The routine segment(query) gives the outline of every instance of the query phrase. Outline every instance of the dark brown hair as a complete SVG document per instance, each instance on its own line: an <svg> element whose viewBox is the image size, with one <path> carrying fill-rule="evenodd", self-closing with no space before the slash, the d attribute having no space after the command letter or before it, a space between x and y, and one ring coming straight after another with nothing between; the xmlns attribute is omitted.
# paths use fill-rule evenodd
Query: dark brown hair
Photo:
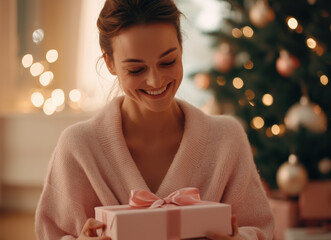
<svg viewBox="0 0 331 240"><path fill-rule="evenodd" d="M99 44L104 53L105 53L112 58L113 54L113 51L111 43L111 39L115 36L119 34L119 32L125 28L135 25L162 22L171 23L176 27L178 41L182 46L182 38L180 26L180 19L181 13L176 6L173 0L106 0L106 1L97 21L97 25L99 30Z"/></svg>

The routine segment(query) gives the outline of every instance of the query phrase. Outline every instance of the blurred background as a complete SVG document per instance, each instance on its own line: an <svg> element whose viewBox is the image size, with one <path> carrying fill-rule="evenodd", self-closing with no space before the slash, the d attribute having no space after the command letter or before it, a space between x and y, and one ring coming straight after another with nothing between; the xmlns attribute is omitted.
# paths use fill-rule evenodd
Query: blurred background
<svg viewBox="0 0 331 240"><path fill-rule="evenodd" d="M251 142L254 158L276 219L275 239L331 239L331 135L330 131L331 111L331 87L329 80L331 73L331 2L327 0L177 0L176 3L185 16L182 20L184 47L183 61L184 67L184 79L177 96L213 115L226 114L235 116L243 125ZM108 73L101 56L96 25L97 17L105 0L0 0L0 226L0 240L19 239L34 240L34 213L41 191L49 160L61 131L70 124L89 118L115 95L121 94L114 77Z"/></svg>

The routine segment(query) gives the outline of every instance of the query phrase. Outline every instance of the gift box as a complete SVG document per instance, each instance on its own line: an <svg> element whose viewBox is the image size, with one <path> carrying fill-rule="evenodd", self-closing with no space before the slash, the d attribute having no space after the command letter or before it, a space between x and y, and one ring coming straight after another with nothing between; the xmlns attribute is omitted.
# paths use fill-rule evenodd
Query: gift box
<svg viewBox="0 0 331 240"><path fill-rule="evenodd" d="M329 179L324 181L312 181L308 183L304 189L300 194L299 198L300 218L307 220L331 220L331 182Z"/></svg>
<svg viewBox="0 0 331 240"><path fill-rule="evenodd" d="M283 240L285 235L284 236L286 229L287 229L291 227L296 227L299 225L299 221L298 204L296 201L285 200L279 199L271 199L270 197L269 202L270 206L273 212L275 220L274 239L275 240Z"/></svg>
<svg viewBox="0 0 331 240"><path fill-rule="evenodd" d="M142 199L140 195L135 202L130 199L130 205L109 206L95 207L95 219L106 224L105 228L99 236L107 235L113 240L156 240L202 238L209 232L227 235L232 235L231 218L231 205L212 202L205 202L195 199L192 203L192 196L178 194L178 191L175 191L173 200L169 200L171 196L161 200L154 195L152 200ZM187 187L183 192L187 191Z"/></svg>

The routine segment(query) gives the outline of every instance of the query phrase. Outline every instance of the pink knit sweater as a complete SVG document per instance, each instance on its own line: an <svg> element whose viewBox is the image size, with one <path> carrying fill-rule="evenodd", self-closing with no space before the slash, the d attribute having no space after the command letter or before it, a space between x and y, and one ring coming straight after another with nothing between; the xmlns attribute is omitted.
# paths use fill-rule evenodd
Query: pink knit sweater
<svg viewBox="0 0 331 240"><path fill-rule="evenodd" d="M51 160L43 191L36 213L36 234L38 239L43 240L68 239L72 240L77 238L87 218L94 217L94 206L128 204L130 189L140 189L149 190L134 161L131 156L122 133L120 105L124 97L120 97L115 99L93 118L87 121L78 123L68 128L62 133ZM222 116L214 117L208 116L184 101L176 100L184 113L185 117L185 124L183 137L178 151L165 177L156 193L160 197L164 197L176 190L185 187L196 187L200 189L202 200L217 201L231 204L233 213L237 216L240 234L247 239L272 239L274 223L272 214L256 168L246 134L239 123L231 117Z"/></svg>

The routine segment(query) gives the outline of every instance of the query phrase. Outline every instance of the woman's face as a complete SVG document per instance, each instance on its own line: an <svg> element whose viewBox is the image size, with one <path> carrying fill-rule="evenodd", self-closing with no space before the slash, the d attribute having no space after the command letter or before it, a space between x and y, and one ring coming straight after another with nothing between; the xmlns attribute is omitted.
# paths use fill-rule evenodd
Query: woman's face
<svg viewBox="0 0 331 240"><path fill-rule="evenodd" d="M122 88L126 95L125 97L128 102L136 106L142 110L149 110L155 112L159 112L167 110L171 104L182 80L183 75L182 58L182 48L178 41L175 28L172 24L164 23L153 23L155 24L133 26L124 30L112 40L113 56L113 62L108 62L108 66L112 74L117 75Z"/></svg>

